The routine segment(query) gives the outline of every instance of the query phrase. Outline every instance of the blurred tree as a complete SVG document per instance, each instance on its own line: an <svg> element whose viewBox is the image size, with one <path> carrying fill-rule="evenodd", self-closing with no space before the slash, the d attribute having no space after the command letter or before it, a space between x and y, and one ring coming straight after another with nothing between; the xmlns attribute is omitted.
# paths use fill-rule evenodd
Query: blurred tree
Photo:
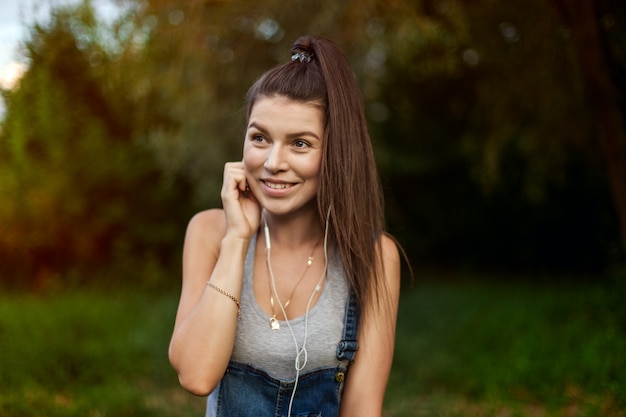
<svg viewBox="0 0 626 417"><path fill-rule="evenodd" d="M508 265L551 264L579 269L583 266L596 268L607 262L612 248L620 245L614 213L620 214L619 200L625 193L614 188L612 194L615 210L611 210L606 178L596 173L602 169L601 139L597 133L585 81L578 56L582 51L573 40L572 30L552 4L544 2L435 1L393 2L381 19L387 41L387 73L381 99L390 109L388 121L381 124L379 136L388 136L390 174L398 188L389 192L399 206L412 207L399 215L412 234L421 233L430 237L415 246L431 245L440 255L458 257L464 253L474 260L503 261ZM624 26L612 19L612 31L624 33ZM612 50L616 56L624 56L624 42ZM612 157L626 162L625 153L616 152ZM606 20L606 16L590 14L589 19ZM421 32L434 33L438 36L425 37ZM604 71L603 77L611 77L611 71ZM411 188L416 192L407 195L406 190ZM474 184L467 182L468 173Z"/></svg>
<svg viewBox="0 0 626 417"><path fill-rule="evenodd" d="M622 240L626 249L626 102L625 98L626 92L625 76L626 70L626 6L622 0L586 0L577 4L562 0L555 0L556 5L562 16L564 22L571 31L571 35L575 48L575 58L580 70L588 112L594 128L594 137L604 161L616 211L618 215Z"/></svg>
<svg viewBox="0 0 626 417"><path fill-rule="evenodd" d="M27 45L32 64L17 90L5 93L9 107L0 138L0 198L11 203L0 207L0 224L7 230L0 239L3 254L16 253L27 258L104 259L116 244L170 247L182 228L181 214L218 203L224 161L240 159L244 127L243 100L246 90L265 69L288 60L291 43L305 32L333 37L346 51L360 83L386 191L391 229L403 236L413 254L427 254L447 262L500 260L506 265L550 264L557 257L559 266L602 265L616 238L614 213L610 208L608 181L600 175L608 155L623 162L621 151L603 153L598 144L612 134L619 148L619 117L624 103L613 94L623 90L624 46L624 26L620 6L609 0L597 0L598 9L570 10L558 0L552 2L432 0L350 0L342 2L327 0L238 0L117 0L126 12L108 28L97 22L88 5L64 14L56 10L48 26L35 25ZM592 28L606 55L597 59L581 53L580 20L576 14L603 24ZM610 170L615 208L619 206L619 164ZM608 125L605 112L594 108L598 99L614 110ZM606 77L597 96L593 73ZM171 204L175 195L184 204ZM59 241L70 242L60 251ZM88 233L78 233L77 223ZM190 183L192 198L185 194Z"/></svg>
<svg viewBox="0 0 626 417"><path fill-rule="evenodd" d="M586 97L586 89L571 30L551 3L425 0L421 1L284 1L151 0L137 4L135 30L145 35L139 72L146 74L137 89L145 135L158 150L163 166L171 172L180 172L195 185L197 205L216 205L223 161L240 158L243 94L256 77L270 66L287 60L291 43L304 32L331 36L346 49L362 88L383 177L388 186L390 220L395 228L405 228L414 247L439 246L440 253L465 251L476 257L476 248L518 251L518 262L537 260L537 250L546 262L554 251L540 244L547 239L561 249L561 262L571 262L572 254L589 254L600 263L613 239L614 220L606 205L605 182L593 172L602 165ZM468 237L482 237L480 246ZM500 214L504 211L518 215L513 218Z"/></svg>
<svg viewBox="0 0 626 417"><path fill-rule="evenodd" d="M7 109L0 136L0 249L5 272L9 266L24 268L23 278L34 280L31 284L38 285L52 274L71 268L88 268L109 262L116 256L141 257L146 250L157 249L174 241L177 231L170 218L177 216L173 200L168 201L168 196L152 153L146 144L132 140L134 112L126 93L109 73L121 71L106 46L105 38L88 2L76 8L55 8L47 24L34 24L25 46L30 65L15 91L4 91ZM3 274L2 280L10 280L12 276Z"/></svg>

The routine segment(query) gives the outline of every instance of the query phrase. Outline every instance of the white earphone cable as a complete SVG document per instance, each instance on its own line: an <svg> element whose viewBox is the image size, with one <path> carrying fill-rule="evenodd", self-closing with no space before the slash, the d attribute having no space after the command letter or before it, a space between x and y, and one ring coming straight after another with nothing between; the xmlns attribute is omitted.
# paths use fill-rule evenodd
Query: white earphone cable
<svg viewBox="0 0 626 417"><path fill-rule="evenodd" d="M294 386L290 400L288 412L287 416L290 417L293 403L298 385L300 375L300 371L304 369L308 360L308 353L306 349L306 345L308 337L308 317L311 305L316 293L321 290L321 286L326 276L328 265L328 249L327 245L329 220L331 211L329 207L326 219L323 248L324 254L324 269L308 301L305 313L304 337L301 348L298 344L297 338L286 313L285 308L278 295L273 270L271 264L271 241L267 221L263 217L266 245L266 255L272 290L282 313L295 345L296 353L294 366L296 371Z"/></svg>

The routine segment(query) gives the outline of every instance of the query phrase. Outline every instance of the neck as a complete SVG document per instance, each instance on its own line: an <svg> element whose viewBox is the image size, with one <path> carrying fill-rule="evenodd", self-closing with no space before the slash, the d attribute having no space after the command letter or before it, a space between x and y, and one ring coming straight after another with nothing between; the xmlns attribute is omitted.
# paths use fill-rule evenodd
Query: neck
<svg viewBox="0 0 626 417"><path fill-rule="evenodd" d="M321 224L316 212L310 212L305 215L301 213L297 216L276 216L264 211L263 216L264 220L267 224L271 238L271 243L273 247L282 247L295 248L303 246L309 246L323 237L324 231L323 225ZM264 222L262 222L262 231L264 228Z"/></svg>

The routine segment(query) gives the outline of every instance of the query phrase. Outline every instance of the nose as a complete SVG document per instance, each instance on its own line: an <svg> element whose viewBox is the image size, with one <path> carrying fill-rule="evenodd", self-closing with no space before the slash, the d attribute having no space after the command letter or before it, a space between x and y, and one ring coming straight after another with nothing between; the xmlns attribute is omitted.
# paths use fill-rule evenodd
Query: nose
<svg viewBox="0 0 626 417"><path fill-rule="evenodd" d="M274 144L269 150L264 164L264 168L269 172L274 173L287 170L288 163L287 162L287 155L284 153L286 152L284 148L278 144Z"/></svg>

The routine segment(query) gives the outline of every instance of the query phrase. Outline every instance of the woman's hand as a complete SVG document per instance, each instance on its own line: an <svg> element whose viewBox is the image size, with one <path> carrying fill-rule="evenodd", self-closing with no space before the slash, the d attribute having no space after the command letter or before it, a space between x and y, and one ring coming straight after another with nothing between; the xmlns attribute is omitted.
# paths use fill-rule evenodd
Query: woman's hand
<svg viewBox="0 0 626 417"><path fill-rule="evenodd" d="M247 187L247 183L244 166L242 162L230 162L225 164L223 184L221 192L222 202L226 217L227 233L237 237L248 239L256 232L260 224L261 208L257 200Z"/></svg>

